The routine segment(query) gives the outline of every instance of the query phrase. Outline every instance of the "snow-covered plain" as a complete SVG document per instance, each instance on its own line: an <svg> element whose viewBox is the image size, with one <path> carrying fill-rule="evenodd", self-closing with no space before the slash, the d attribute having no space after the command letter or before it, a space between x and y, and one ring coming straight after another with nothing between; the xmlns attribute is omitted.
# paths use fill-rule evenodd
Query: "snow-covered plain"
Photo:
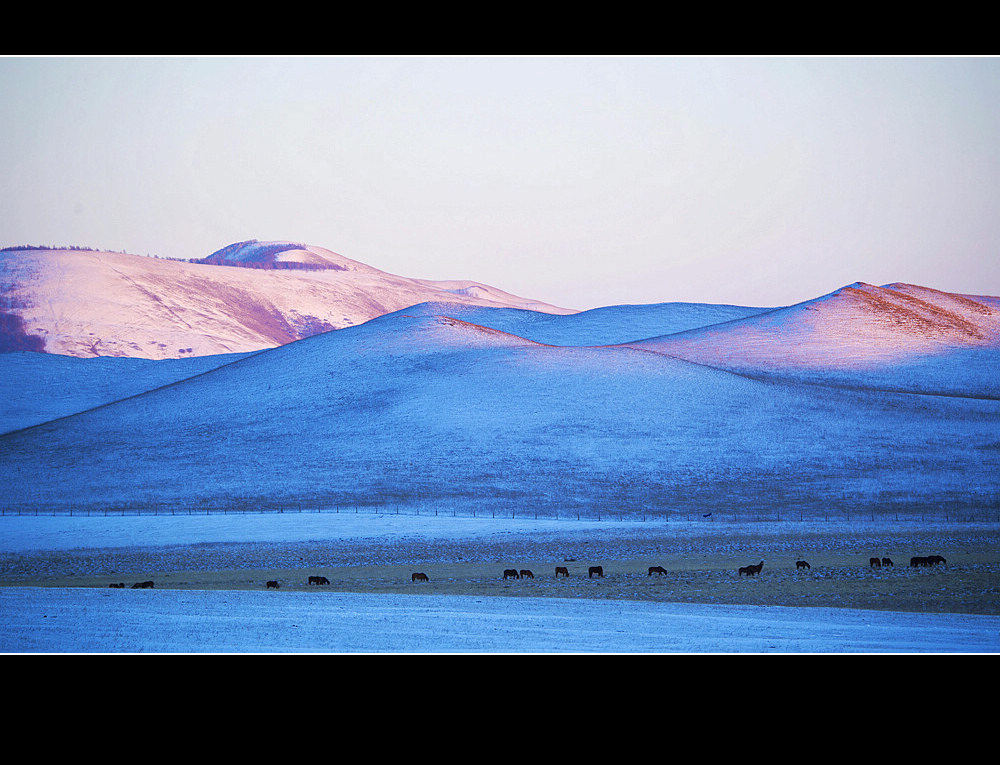
<svg viewBox="0 0 1000 765"><path fill-rule="evenodd" d="M899 613L842 609L764 607L533 598L474 598L461 596L220 591L188 591L0 588L0 651L23 653L426 653L842 653L996 653L1000 647L1000 618L974 615Z"/></svg>
<svg viewBox="0 0 1000 765"><path fill-rule="evenodd" d="M0 587L0 651L7 653L844 653L994 653L1000 650L1000 617L956 614L904 613L850 609L731 606L574 598L495 597L242 590L151 590L37 587ZM214 542L290 542L327 539L380 542L444 539L483 543L514 535L556 531L564 535L587 535L599 522L506 520L390 515L296 513L217 516L138 516L128 517L0 516L0 552L50 551L95 546L187 545ZM781 533L783 524L756 524L753 531Z"/></svg>

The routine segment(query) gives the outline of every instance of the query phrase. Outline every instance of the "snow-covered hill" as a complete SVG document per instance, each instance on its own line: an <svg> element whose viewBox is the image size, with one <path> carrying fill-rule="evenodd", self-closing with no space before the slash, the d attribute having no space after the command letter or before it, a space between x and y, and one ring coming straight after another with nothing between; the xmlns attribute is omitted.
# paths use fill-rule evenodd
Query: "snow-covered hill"
<svg viewBox="0 0 1000 765"><path fill-rule="evenodd" d="M718 324L650 338L632 346L743 374L953 395L1000 397L1000 301L997 297L957 295L914 285L896 284L879 287L859 282L813 300Z"/></svg>
<svg viewBox="0 0 1000 765"><path fill-rule="evenodd" d="M1000 402L990 398L997 360L996 340L991 339L994 301L980 315L971 344L958 336L934 340L945 353L912 355L903 360L926 365L911 389L904 375L890 391L866 385L863 378L835 385L822 377L836 373L858 341L848 309L816 325L807 337L801 317L821 316L835 298L778 310L663 305L617 306L588 314L555 316L515 310L426 303L235 360L173 384L53 422L0 436L0 471L7 480L3 501L8 508L260 508L378 505L408 511L670 514L777 508L814 515L845 508L874 514L994 506L1000 496ZM897 323L874 318L868 325L872 347L901 331ZM928 380L962 380L958 396L923 395ZM868 361L892 379L900 359L884 354ZM966 374L964 352L978 352L984 362L976 375ZM831 344L822 355L820 325ZM807 369L806 378L785 373L792 368Z"/></svg>
<svg viewBox="0 0 1000 765"><path fill-rule="evenodd" d="M0 251L0 351L25 350L80 357L121 356L158 359L238 353L271 348L324 331L360 324L370 319L418 303L442 299L468 305L525 308L540 312L565 313L573 312L471 281L437 282L393 275L319 247L286 242L250 242L234 244L196 263L117 253L75 249L11 249Z"/></svg>
<svg viewBox="0 0 1000 765"><path fill-rule="evenodd" d="M134 358L103 357L85 358L24 351L0 354L0 429L0 433L37 425L136 395L198 375L250 354L227 354L199 357L157 360Z"/></svg>

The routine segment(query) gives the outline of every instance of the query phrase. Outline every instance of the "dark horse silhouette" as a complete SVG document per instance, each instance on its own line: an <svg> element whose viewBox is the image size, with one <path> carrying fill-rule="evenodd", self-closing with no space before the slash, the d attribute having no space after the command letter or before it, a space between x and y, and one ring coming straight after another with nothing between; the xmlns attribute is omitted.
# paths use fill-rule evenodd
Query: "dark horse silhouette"
<svg viewBox="0 0 1000 765"><path fill-rule="evenodd" d="M568 568L564 567L555 567L555 575L557 579L561 575L565 577L569 576Z"/></svg>
<svg viewBox="0 0 1000 765"><path fill-rule="evenodd" d="M796 563L796 569L809 569L811 568L808 562L804 560L797 560Z"/></svg>
<svg viewBox="0 0 1000 765"><path fill-rule="evenodd" d="M763 567L764 561L761 561L759 564L746 566L747 567L740 567L738 570L738 575L742 575L753 576L759 574Z"/></svg>
<svg viewBox="0 0 1000 765"><path fill-rule="evenodd" d="M425 573L416 572L412 574L411 581L415 582L420 581L430 581Z"/></svg>
<svg viewBox="0 0 1000 765"><path fill-rule="evenodd" d="M588 577L592 578L595 574L596 575L603 578L604 576L603 568L600 566L593 566L588 568Z"/></svg>
<svg viewBox="0 0 1000 765"><path fill-rule="evenodd" d="M648 569L648 576L651 576L654 572L660 575L664 575L668 572L661 566L650 566Z"/></svg>
<svg viewBox="0 0 1000 765"><path fill-rule="evenodd" d="M874 567L881 568L881 562L880 558L876 557L871 557L869 562L870 567Z"/></svg>
<svg viewBox="0 0 1000 765"><path fill-rule="evenodd" d="M927 558L929 563L927 564L932 566L939 563L946 564L946 559L939 555L932 555Z"/></svg>
<svg viewBox="0 0 1000 765"><path fill-rule="evenodd" d="M521 570L519 572L521 578L529 578L533 579L534 577L532 571L527 569Z"/></svg>
<svg viewBox="0 0 1000 765"><path fill-rule="evenodd" d="M881 565L884 566L890 567L894 567L894 563L891 559L887 557L883 557L881 560Z"/></svg>
<svg viewBox="0 0 1000 765"><path fill-rule="evenodd" d="M324 576L309 576L308 581L308 585L326 585L330 584L329 580Z"/></svg>
<svg viewBox="0 0 1000 765"><path fill-rule="evenodd" d="M519 579L520 575L516 569L506 569L503 573L503 579L505 580L509 578Z"/></svg>
<svg viewBox="0 0 1000 765"><path fill-rule="evenodd" d="M278 589L279 585L278 581L272 580L266 581L266 589Z"/></svg>
<svg viewBox="0 0 1000 765"><path fill-rule="evenodd" d="M137 589L154 588L154 584L153 581L146 581L142 582L137 582L132 585L132 589Z"/></svg>

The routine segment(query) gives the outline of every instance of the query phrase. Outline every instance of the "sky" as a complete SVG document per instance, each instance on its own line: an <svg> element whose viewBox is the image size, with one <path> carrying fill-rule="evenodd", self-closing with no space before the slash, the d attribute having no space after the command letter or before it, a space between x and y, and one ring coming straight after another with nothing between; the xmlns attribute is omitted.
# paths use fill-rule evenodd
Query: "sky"
<svg viewBox="0 0 1000 765"><path fill-rule="evenodd" d="M954 292L1000 296L1000 57L421 56L177 57L1 57L0 69L0 245L74 246L184 259L205 257L223 246L248 239L289 240L326 248L391 273L425 279L469 279L568 308L681 301L762 306L794 305L858 281L876 284L907 282Z"/></svg>

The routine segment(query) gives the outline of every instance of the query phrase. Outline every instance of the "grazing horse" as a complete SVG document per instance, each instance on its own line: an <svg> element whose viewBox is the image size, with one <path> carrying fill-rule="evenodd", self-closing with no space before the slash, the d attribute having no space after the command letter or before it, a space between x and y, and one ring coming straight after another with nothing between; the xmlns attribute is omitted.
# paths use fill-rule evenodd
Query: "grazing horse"
<svg viewBox="0 0 1000 765"><path fill-rule="evenodd" d="M651 576L654 572L661 576L667 573L665 569L661 566L652 566L648 568L648 576Z"/></svg>
<svg viewBox="0 0 1000 765"><path fill-rule="evenodd" d="M593 566L588 568L588 577L591 578L595 575L603 578L604 576L603 568L600 566Z"/></svg>
<svg viewBox="0 0 1000 765"><path fill-rule="evenodd" d="M278 589L279 585L278 581L271 580L266 582L266 589Z"/></svg>
<svg viewBox="0 0 1000 765"><path fill-rule="evenodd" d="M531 570L524 569L519 571L520 578L526 578L535 579Z"/></svg>
<svg viewBox="0 0 1000 765"><path fill-rule="evenodd" d="M946 559L939 555L932 555L927 557L928 565L932 566L939 563L946 564Z"/></svg>
<svg viewBox="0 0 1000 765"><path fill-rule="evenodd" d="M122 583L112 583L108 584L109 588L124 588L125 586L124 582L120 582Z"/></svg>
<svg viewBox="0 0 1000 765"><path fill-rule="evenodd" d="M133 584L132 589L139 589L154 588L154 584L153 581L146 581L142 582L137 582Z"/></svg>
<svg viewBox="0 0 1000 765"><path fill-rule="evenodd" d="M423 581L430 581L425 573L416 572L412 574L411 580L412 582Z"/></svg>
<svg viewBox="0 0 1000 765"><path fill-rule="evenodd" d="M330 584L329 580L324 576L309 576L308 581L308 585L326 585Z"/></svg>
<svg viewBox="0 0 1000 765"><path fill-rule="evenodd" d="M569 576L568 568L564 567L555 567L555 575L557 579L561 575L565 577Z"/></svg>
<svg viewBox="0 0 1000 765"><path fill-rule="evenodd" d="M742 575L745 574L749 577L757 574L761 571L763 567L764 561L762 561L756 565L749 565L745 567L740 567L738 570L738 575Z"/></svg>
<svg viewBox="0 0 1000 765"><path fill-rule="evenodd" d="M881 568L881 562L880 558L876 557L869 558L869 563L870 567Z"/></svg>
<svg viewBox="0 0 1000 765"><path fill-rule="evenodd" d="M883 557L881 560L881 565L884 566L890 567L894 567L894 563L891 559L887 557Z"/></svg>
<svg viewBox="0 0 1000 765"><path fill-rule="evenodd" d="M796 563L796 569L809 569L811 568L808 562L804 560L797 560Z"/></svg>
<svg viewBox="0 0 1000 765"><path fill-rule="evenodd" d="M503 579L506 580L509 578L519 579L520 575L516 569L506 569L503 573Z"/></svg>

